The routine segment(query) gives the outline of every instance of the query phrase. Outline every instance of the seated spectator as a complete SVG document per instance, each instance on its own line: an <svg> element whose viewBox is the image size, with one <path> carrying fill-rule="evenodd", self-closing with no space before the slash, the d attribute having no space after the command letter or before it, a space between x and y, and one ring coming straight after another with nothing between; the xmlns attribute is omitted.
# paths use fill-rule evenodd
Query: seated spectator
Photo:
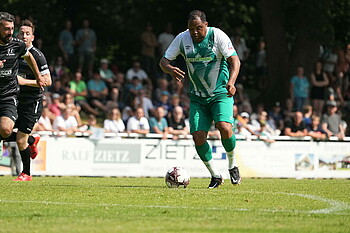
<svg viewBox="0 0 350 233"><path fill-rule="evenodd" d="M99 73L102 78L106 83L110 90L110 88L111 88L115 78L115 74L108 68L108 65L109 63L107 59L102 59L101 58L100 63Z"/></svg>
<svg viewBox="0 0 350 233"><path fill-rule="evenodd" d="M105 112L107 111L107 109L105 105L107 101L108 89L105 83L98 72L94 72L93 77L92 79L88 81L88 85L89 99L91 105Z"/></svg>
<svg viewBox="0 0 350 233"><path fill-rule="evenodd" d="M68 107L64 111L63 109L62 115L55 118L53 125L53 129L56 130L66 132L67 135L71 135L78 131L78 122L77 122L75 117L73 116L72 115L72 109Z"/></svg>
<svg viewBox="0 0 350 233"><path fill-rule="evenodd" d="M164 119L165 113L164 108L160 106L156 108L156 115L155 117L151 117L149 121L150 128L150 132L152 133L163 134L162 139L167 139L167 134L169 133L168 124L165 118Z"/></svg>
<svg viewBox="0 0 350 233"><path fill-rule="evenodd" d="M313 114L313 107L310 105L304 105L303 108L303 120L305 124L305 125L307 128L311 126L312 122L312 119L311 118Z"/></svg>
<svg viewBox="0 0 350 233"><path fill-rule="evenodd" d="M314 114L311 118L312 122L311 125L307 126L308 134L310 136L314 139L319 140L325 140L327 137L327 133L323 130L321 125L320 122L320 117L315 115Z"/></svg>
<svg viewBox="0 0 350 233"><path fill-rule="evenodd" d="M121 118L121 114L118 108L114 108L110 110L108 114L108 119L105 119L103 125L105 132L110 132L117 133L124 132L125 130L125 126L123 121Z"/></svg>
<svg viewBox="0 0 350 233"><path fill-rule="evenodd" d="M277 129L276 131L272 128L267 120L268 119L268 115L266 111L259 111L261 112L257 114L257 119L253 120L251 120L251 124L252 124L254 128L258 135L259 133L261 124L265 125L264 126L264 131L269 133L271 135L279 135L280 132Z"/></svg>
<svg viewBox="0 0 350 233"><path fill-rule="evenodd" d="M154 92L154 98L155 102L159 102L161 101L161 97L163 92L169 92L167 93L171 92L169 90L169 83L167 79L165 78L161 78L159 79L158 80L158 85Z"/></svg>
<svg viewBox="0 0 350 233"><path fill-rule="evenodd" d="M63 100L62 101L64 105L64 109L69 108L73 109L71 114L75 117L77 121L79 126L83 125L82 124L81 118L80 115L80 106L78 106L74 104L74 100L73 96L69 93L68 93L63 96ZM61 111L63 110L62 108Z"/></svg>
<svg viewBox="0 0 350 233"><path fill-rule="evenodd" d="M322 129L326 132L329 137L334 136L338 137L339 140L343 140L345 136L345 130L342 124L341 118L339 114L337 114L337 105L336 101L332 100L328 100L330 101L327 101L327 113L325 113L322 117L321 124L322 122Z"/></svg>
<svg viewBox="0 0 350 233"><path fill-rule="evenodd" d="M160 102L159 100L156 104L157 107L160 106L164 108L164 112L166 116L170 110L170 108L169 97L170 93L166 91L163 91L161 95Z"/></svg>
<svg viewBox="0 0 350 233"><path fill-rule="evenodd" d="M293 109L293 100L291 98L287 98L285 104L285 108L284 106L283 111L282 113L284 117L284 122L285 122L289 120L291 119L289 118L293 118L294 114Z"/></svg>
<svg viewBox="0 0 350 233"><path fill-rule="evenodd" d="M272 139L272 136L268 130L266 130L266 123L262 122L261 121L258 132L259 137L258 135L259 140L263 141L267 143L274 143L275 141L276 140Z"/></svg>
<svg viewBox="0 0 350 233"><path fill-rule="evenodd" d="M131 83L127 85L127 89L128 95L134 95L136 96L140 93L138 92L144 89L142 84L140 80L135 76L134 78L133 76Z"/></svg>
<svg viewBox="0 0 350 233"><path fill-rule="evenodd" d="M308 133L305 124L303 120L303 116L301 112L297 111L296 113L295 111L294 117L293 117L286 122L286 126L284 130L284 134L285 136L296 137L303 137L308 135Z"/></svg>
<svg viewBox="0 0 350 233"><path fill-rule="evenodd" d="M144 112L144 116L148 119L151 117L149 116L154 116L156 115L154 106L149 96L149 92L148 94L145 90L140 90L136 98L135 102L137 106L141 106L143 108Z"/></svg>
<svg viewBox="0 0 350 233"><path fill-rule="evenodd" d="M56 117L61 115L61 109L63 109L65 108L65 104L61 102L61 96L58 94L53 94L52 97L52 103L48 105L49 110L53 113Z"/></svg>
<svg viewBox="0 0 350 233"><path fill-rule="evenodd" d="M168 119L169 133L173 135L173 139L176 140L180 139L179 138L179 135L183 135L185 138L189 133L189 131L185 123L185 118L182 107L180 106L176 106L171 112L168 117Z"/></svg>
<svg viewBox="0 0 350 233"><path fill-rule="evenodd" d="M53 86L52 84L48 89L48 90L51 94L55 94L55 93L60 95L61 96L62 96L68 92L62 85L61 80L57 79L53 82Z"/></svg>
<svg viewBox="0 0 350 233"><path fill-rule="evenodd" d="M48 67L50 68L51 77L52 75L53 80L60 79L64 74L68 73L68 68L64 65L63 58L60 56L58 56L52 66Z"/></svg>
<svg viewBox="0 0 350 233"><path fill-rule="evenodd" d="M82 74L80 71L76 71L78 72L75 72L73 80L69 82L70 89L69 87L69 92L73 97L74 95L74 100L76 105L79 106L85 111L90 114L92 114L96 116L98 115L98 111L97 111L88 104L87 100L88 92L86 83L82 79Z"/></svg>
<svg viewBox="0 0 350 233"><path fill-rule="evenodd" d="M273 107L272 112L271 110L268 114L268 120L267 120L270 126L275 130L276 134L276 135L280 135L284 128L284 119L281 109L282 111L281 106L279 102L276 102Z"/></svg>
<svg viewBox="0 0 350 233"><path fill-rule="evenodd" d="M46 106L45 108L44 106L41 116L38 121L35 125L33 129L33 131L52 131L53 129L51 122L52 121L50 120L55 118L54 114L50 112L49 108Z"/></svg>
<svg viewBox="0 0 350 233"><path fill-rule="evenodd" d="M137 61L133 63L132 68L128 69L126 73L126 81L130 83L132 79L136 76L146 88L147 89L150 91L152 91L152 83L147 74L141 67L141 66L140 62L137 62Z"/></svg>
<svg viewBox="0 0 350 233"><path fill-rule="evenodd" d="M249 113L245 112L242 112L238 118L239 122L238 127L238 134L241 135L246 136L257 135L256 131L257 131L255 127L254 126L250 124L250 117Z"/></svg>
<svg viewBox="0 0 350 233"><path fill-rule="evenodd" d="M142 107L138 107L135 112L135 116L130 117L127 123L127 131L131 133L147 134L150 132L150 128L148 120L144 115L144 111Z"/></svg>

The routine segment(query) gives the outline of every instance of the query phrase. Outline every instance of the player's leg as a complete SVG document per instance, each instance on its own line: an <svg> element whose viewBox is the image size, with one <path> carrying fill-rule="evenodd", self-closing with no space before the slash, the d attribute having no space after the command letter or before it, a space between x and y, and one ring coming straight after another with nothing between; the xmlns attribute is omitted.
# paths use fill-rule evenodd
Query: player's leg
<svg viewBox="0 0 350 233"><path fill-rule="evenodd" d="M17 102L16 98L12 97L14 98L8 100L2 101L0 101L0 155L2 155L3 144L3 140L9 137L11 134L18 116L17 111Z"/></svg>
<svg viewBox="0 0 350 233"><path fill-rule="evenodd" d="M219 186L219 185L223 183L222 177L217 169L214 164L212 154L212 150L210 146L207 141L207 134L212 122L212 118L209 110L207 106L191 100L190 111L190 130L195 144L195 148L200 158L207 168L210 173L212 177L211 181L208 188L215 188Z"/></svg>
<svg viewBox="0 0 350 233"><path fill-rule="evenodd" d="M17 144L20 154L22 162L23 168L22 172L21 173L14 181L31 181L32 179L30 172L30 155L31 155L29 147L27 142L28 140L29 135L25 133L18 131L17 136Z"/></svg>
<svg viewBox="0 0 350 233"><path fill-rule="evenodd" d="M236 144L236 139L232 129L233 117L233 98L224 97L214 102L211 109L216 126L220 132L221 136L221 141L224 148L227 154L228 162L228 167L232 184L236 185L241 183L241 179L238 168L236 160L236 156L234 151Z"/></svg>

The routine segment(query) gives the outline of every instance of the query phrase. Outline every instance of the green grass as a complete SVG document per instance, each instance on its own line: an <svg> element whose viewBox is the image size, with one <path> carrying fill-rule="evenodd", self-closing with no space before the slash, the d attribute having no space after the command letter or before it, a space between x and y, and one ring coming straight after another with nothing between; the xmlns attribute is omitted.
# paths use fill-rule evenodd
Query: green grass
<svg viewBox="0 0 350 233"><path fill-rule="evenodd" d="M207 190L209 179L192 179L187 189L167 189L163 178L104 178L82 177L34 177L32 182L13 182L11 176L1 176L0 181L1 188L0 199L0 232L202 232L325 232L350 232L350 181L341 179L326 180L262 179L245 179L240 186L232 186L227 179L226 184L215 190Z"/></svg>

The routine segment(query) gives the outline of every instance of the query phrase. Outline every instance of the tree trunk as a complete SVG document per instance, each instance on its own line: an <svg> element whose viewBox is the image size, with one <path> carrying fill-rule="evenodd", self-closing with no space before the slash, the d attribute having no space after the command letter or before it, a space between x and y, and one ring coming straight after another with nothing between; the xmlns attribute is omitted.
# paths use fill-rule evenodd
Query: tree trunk
<svg viewBox="0 0 350 233"><path fill-rule="evenodd" d="M288 70L289 68L289 54L285 28L284 25L284 19L282 5L282 0L261 0L260 3L263 32L266 44L268 78L267 76L268 83L267 90L264 90L261 97L265 100L264 106L270 107L274 102L278 101L283 104L289 95L289 79L290 79Z"/></svg>

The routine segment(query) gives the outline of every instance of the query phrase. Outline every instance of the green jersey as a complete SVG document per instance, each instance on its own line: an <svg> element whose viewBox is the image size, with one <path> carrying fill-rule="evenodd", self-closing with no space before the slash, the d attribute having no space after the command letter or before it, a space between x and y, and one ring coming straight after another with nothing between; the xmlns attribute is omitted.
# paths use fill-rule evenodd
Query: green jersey
<svg viewBox="0 0 350 233"><path fill-rule="evenodd" d="M180 54L184 57L187 67L190 86L189 91L191 95L207 98L220 94L227 93L226 87L229 77L229 66L225 58L232 56L238 56L228 36L220 29L212 27L208 27L207 34L203 41L197 43L192 40L189 30L187 30L179 34L173 41L163 56L169 60L173 60Z"/></svg>

